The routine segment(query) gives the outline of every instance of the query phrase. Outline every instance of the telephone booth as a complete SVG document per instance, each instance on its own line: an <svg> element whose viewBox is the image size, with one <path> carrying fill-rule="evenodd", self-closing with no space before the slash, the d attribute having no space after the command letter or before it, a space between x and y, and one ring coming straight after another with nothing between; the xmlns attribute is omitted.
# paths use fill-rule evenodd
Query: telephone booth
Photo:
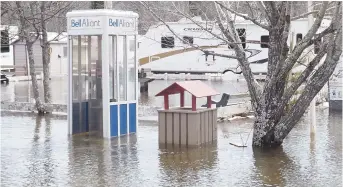
<svg viewBox="0 0 343 187"><path fill-rule="evenodd" d="M69 123L69 135L86 133L102 137L108 138L135 133L137 129L137 87L138 87L136 47L138 29L138 14L126 11L102 10L86 10L82 11L74 11L67 13L68 48L69 76L68 125Z"/></svg>

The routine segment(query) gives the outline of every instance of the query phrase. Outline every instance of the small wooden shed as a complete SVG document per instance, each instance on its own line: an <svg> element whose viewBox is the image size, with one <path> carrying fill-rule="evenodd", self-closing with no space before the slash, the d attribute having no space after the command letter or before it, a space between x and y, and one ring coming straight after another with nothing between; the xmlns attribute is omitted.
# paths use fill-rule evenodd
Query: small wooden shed
<svg viewBox="0 0 343 187"><path fill-rule="evenodd" d="M171 144L175 146L196 146L201 144L215 141L217 138L217 108L211 108L210 103L206 108L202 107L198 108L196 106L196 98L207 97L207 101L211 101L211 96L218 95L219 93L201 81L184 81L182 82L176 82L160 92L155 96L164 96L164 109L158 110L159 130L159 144ZM169 108L169 95L173 94L180 94L180 107ZM184 95L185 91L189 92L192 96L192 107L190 108L184 106Z"/></svg>

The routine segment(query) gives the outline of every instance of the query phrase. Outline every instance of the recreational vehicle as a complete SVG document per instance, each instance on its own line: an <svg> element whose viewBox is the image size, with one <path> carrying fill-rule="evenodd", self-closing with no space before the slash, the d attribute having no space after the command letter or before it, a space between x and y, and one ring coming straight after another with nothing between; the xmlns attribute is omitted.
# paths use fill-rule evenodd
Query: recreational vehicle
<svg viewBox="0 0 343 187"><path fill-rule="evenodd" d="M234 55L234 51L224 42L208 32L207 30L211 31L221 37L223 37L218 27L214 22L205 21L198 17L192 18L197 24L190 20L184 18L176 22L167 22L172 31L178 35L177 37L162 23L151 26L145 35L140 37L138 44L139 68L147 68L156 73L210 73L222 73L229 70L240 72L240 69L237 60L210 54L206 54L206 50L212 52L219 54ZM242 44L250 63L250 66L254 74L266 74L267 70L268 45L261 43L269 41L268 31L263 29L249 21L237 18L235 22L235 26L242 42L247 41L255 41L255 43L246 43ZM290 30L290 35L288 41L289 46L294 45L298 41L302 39L309 29L308 23L308 19L304 18L292 22ZM330 20L324 19L320 31L329 25ZM239 75L230 73L228 79L236 80ZM316 42L315 48L319 46L320 42Z"/></svg>

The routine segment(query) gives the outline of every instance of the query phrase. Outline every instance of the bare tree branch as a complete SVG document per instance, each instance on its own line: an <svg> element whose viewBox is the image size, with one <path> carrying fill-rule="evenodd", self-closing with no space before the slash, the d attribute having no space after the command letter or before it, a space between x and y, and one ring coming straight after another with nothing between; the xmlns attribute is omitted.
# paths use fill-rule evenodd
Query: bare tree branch
<svg viewBox="0 0 343 187"><path fill-rule="evenodd" d="M292 52L292 54L286 59L282 68L277 72L279 75L279 77L283 77L284 75L289 73L293 66L296 61L302 53L309 45L309 43L311 39L315 34L320 26L324 16L327 8L328 2L324 2L324 4L318 14L318 16L314 23L308 32L304 37L294 49Z"/></svg>
<svg viewBox="0 0 343 187"><path fill-rule="evenodd" d="M286 137L290 131L300 119L302 115L310 104L313 99L322 88L334 71L337 64L342 53L342 28L339 28L336 34L332 33L330 37L329 43L328 45L326 58L324 62L318 69L314 74L311 79L305 87L302 93L297 101L288 114L282 118L280 122L276 125L274 133L275 137L279 139L282 139ZM335 12L335 16L333 22L341 21L342 17L339 13L341 10L340 8L341 2L337 2L338 6L336 8Z"/></svg>
<svg viewBox="0 0 343 187"><path fill-rule="evenodd" d="M172 30L168 24L157 15L143 2L141 2L144 7L160 21L172 32L174 36L176 36L179 40L184 41L181 37ZM205 50L200 47L196 46L192 44L191 45L191 46L199 50L200 50L206 54L210 54L212 55L224 57L229 58L237 59L237 56L234 56L221 54L210 52Z"/></svg>
<svg viewBox="0 0 343 187"><path fill-rule="evenodd" d="M248 62L245 56L245 54L241 45L233 44L234 49L238 57L238 61L241 67L242 72L244 77L247 82L251 98L253 108L257 109L258 105L258 95L259 95L258 91L258 87L257 83L256 83L252 72ZM235 36L236 30L230 15L229 17L228 15L228 21L229 29L235 35L229 35L225 28L224 27L219 17L219 15L217 15L217 19L219 27L224 35L228 38L229 41L239 41L241 40L237 37L237 33Z"/></svg>
<svg viewBox="0 0 343 187"><path fill-rule="evenodd" d="M210 31L195 21L189 16L183 13L179 10L177 8L173 2L174 7L181 15L185 17L191 21L199 27L201 28L210 34L219 39L227 43L228 43L228 41L214 33Z"/></svg>
<svg viewBox="0 0 343 187"><path fill-rule="evenodd" d="M306 80L311 74L315 68L319 63L326 53L326 49L328 45L328 43L323 43L321 46L319 53L315 56L315 57L307 66L307 67L301 74L293 84L288 88L286 90L281 100L282 100L278 107L277 112L275 113L281 112L294 94L298 89Z"/></svg>
<svg viewBox="0 0 343 187"><path fill-rule="evenodd" d="M270 15L267 11L266 7L265 6L261 1L257 1L257 5L262 13L265 17L269 24L270 26L271 24L271 19Z"/></svg>
<svg viewBox="0 0 343 187"><path fill-rule="evenodd" d="M221 3L217 1L214 3L216 3L226 10L232 12L230 13L234 13L234 14L243 18L246 20L250 21L257 25L266 30L267 30L271 29L266 25L263 24L259 22L255 19L244 15L237 12L231 9L226 6L225 6Z"/></svg>
<svg viewBox="0 0 343 187"><path fill-rule="evenodd" d="M314 14L318 14L319 12L320 11L317 10L313 11L305 13L302 14L291 18L291 21L293 21L303 18L307 17L309 15ZM334 6L335 7L331 7L326 10L327 11L328 11L332 9L336 7ZM325 16L331 15L333 14L325 14ZM330 3L328 4L330 5L332 3L334 3L332 2ZM322 2L321 4L323 4Z"/></svg>

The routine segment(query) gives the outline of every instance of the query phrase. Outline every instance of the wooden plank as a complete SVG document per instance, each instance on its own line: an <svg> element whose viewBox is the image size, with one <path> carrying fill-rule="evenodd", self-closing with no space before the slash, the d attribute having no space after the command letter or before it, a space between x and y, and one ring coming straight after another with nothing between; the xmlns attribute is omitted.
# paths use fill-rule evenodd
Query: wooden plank
<svg viewBox="0 0 343 187"><path fill-rule="evenodd" d="M180 113L174 113L174 134L173 132L174 136L174 145L175 147L179 147L180 141Z"/></svg>
<svg viewBox="0 0 343 187"><path fill-rule="evenodd" d="M217 128L218 130L217 123L218 115L217 111L214 111L215 116L213 122L214 120L214 130L215 140L217 140Z"/></svg>
<svg viewBox="0 0 343 187"><path fill-rule="evenodd" d="M166 134L166 138L167 144L172 144L173 142L173 117L172 115L174 114L170 113L166 113L167 121L166 119L167 123L166 126L167 131Z"/></svg>
<svg viewBox="0 0 343 187"><path fill-rule="evenodd" d="M187 114L181 113L180 116L181 127L180 131L181 135L181 145L186 145L187 143Z"/></svg>
<svg viewBox="0 0 343 187"><path fill-rule="evenodd" d="M200 144L199 134L200 128L199 130L200 118L200 113L195 113L197 114L188 114L188 144L189 146L198 145Z"/></svg>
<svg viewBox="0 0 343 187"><path fill-rule="evenodd" d="M158 113L159 127L159 143L163 143L162 144L166 143L166 132L165 134L166 127L165 125L166 117L165 113L161 112Z"/></svg>
<svg viewBox="0 0 343 187"><path fill-rule="evenodd" d="M213 141L213 135L212 137L213 130L212 125L213 127L213 113L212 115L213 111L210 111L206 114L208 114L208 125L209 133L208 131L209 141Z"/></svg>
<svg viewBox="0 0 343 187"><path fill-rule="evenodd" d="M208 124L209 126L208 121L208 115L209 111L207 111L203 113L203 117L204 131L205 143L209 142L209 138L208 133L209 131Z"/></svg>

